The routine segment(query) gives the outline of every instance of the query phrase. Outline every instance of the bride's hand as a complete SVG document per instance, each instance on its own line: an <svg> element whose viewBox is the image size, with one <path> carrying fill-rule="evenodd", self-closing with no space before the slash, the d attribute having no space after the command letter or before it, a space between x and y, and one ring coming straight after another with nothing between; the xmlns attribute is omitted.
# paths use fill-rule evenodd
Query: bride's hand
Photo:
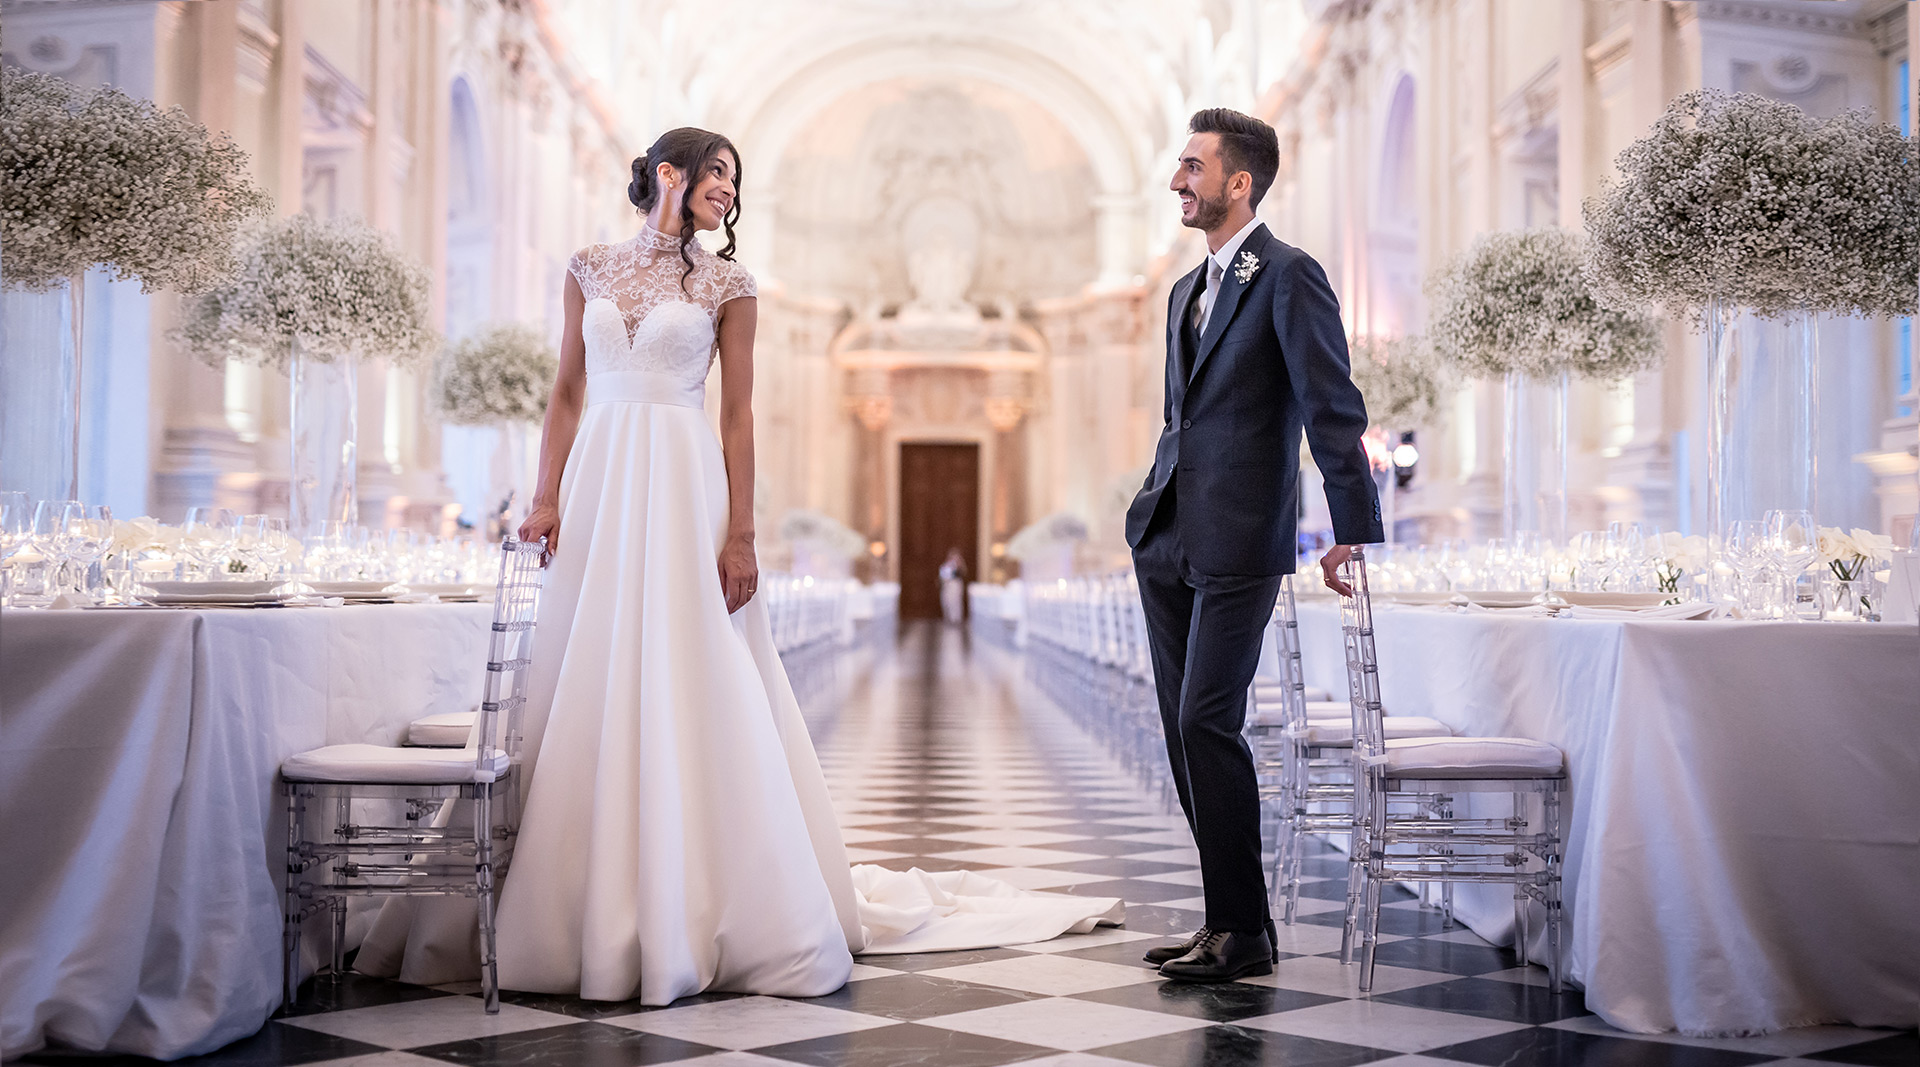
<svg viewBox="0 0 1920 1067"><path fill-rule="evenodd" d="M739 537L728 539L719 556L718 564L719 576L729 615L746 604L756 592L758 576L757 557L750 539Z"/></svg>
<svg viewBox="0 0 1920 1067"><path fill-rule="evenodd" d="M544 536L547 541L543 564L557 550L559 518L556 505L536 503L519 528L518 535L521 541L537 542Z"/></svg>

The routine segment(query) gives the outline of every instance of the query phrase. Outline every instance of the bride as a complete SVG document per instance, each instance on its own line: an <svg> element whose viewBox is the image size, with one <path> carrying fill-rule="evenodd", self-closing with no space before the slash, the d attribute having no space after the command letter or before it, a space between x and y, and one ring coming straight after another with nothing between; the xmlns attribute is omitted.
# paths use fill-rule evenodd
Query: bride
<svg viewBox="0 0 1920 1067"><path fill-rule="evenodd" d="M545 425L538 488L520 537L548 539L549 560L529 686L523 768L529 788L515 856L500 895L497 926L502 987L660 1005L705 989L813 997L845 984L854 952L923 951L1039 941L1118 918L1118 901L1027 893L968 872L932 874L849 867L827 788L756 593L752 365L757 310L755 279L732 259L741 162L722 135L685 127L663 135L634 166L628 196L646 217L635 237L577 252L567 269L561 366ZM703 410L704 385L717 350L720 367L720 433L717 441ZM725 228L727 245L715 254L695 240L696 231Z"/></svg>

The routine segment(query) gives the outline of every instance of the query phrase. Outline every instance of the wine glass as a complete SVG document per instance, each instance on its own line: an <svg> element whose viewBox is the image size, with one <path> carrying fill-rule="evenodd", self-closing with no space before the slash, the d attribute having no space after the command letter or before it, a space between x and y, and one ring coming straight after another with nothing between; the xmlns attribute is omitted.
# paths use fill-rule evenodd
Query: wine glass
<svg viewBox="0 0 1920 1067"><path fill-rule="evenodd" d="M257 571L263 580L278 580L281 566L292 546L286 519L262 514L251 514L242 517L239 524L238 542L248 561L250 571Z"/></svg>
<svg viewBox="0 0 1920 1067"><path fill-rule="evenodd" d="M182 550L189 560L209 578L223 578L226 563L234 547L237 522L232 510L222 507L205 506L189 508L183 528L181 544Z"/></svg>
<svg viewBox="0 0 1920 1067"><path fill-rule="evenodd" d="M1742 608L1749 611L1761 609L1765 604L1765 598L1759 594L1764 590L1759 580L1771 563L1767 542L1766 523L1754 520L1738 520L1729 524L1724 541L1724 555L1727 563L1734 571L1741 585L1740 599Z"/></svg>
<svg viewBox="0 0 1920 1067"><path fill-rule="evenodd" d="M0 494L0 605L10 603L15 591L15 566L12 559L31 543L33 508L25 492L9 491ZM18 564L23 569L34 564L31 559Z"/></svg>
<svg viewBox="0 0 1920 1067"><path fill-rule="evenodd" d="M94 586L91 576L93 566L101 561L112 542L113 523L111 509L104 505L88 505L74 500L62 503L56 527L57 549L70 566L69 582L73 591L92 598Z"/></svg>
<svg viewBox="0 0 1920 1067"><path fill-rule="evenodd" d="M1785 613L1789 619L1798 619L1796 586L1799 578L1818 557L1818 531L1810 511L1805 509L1778 509L1768 511L1765 517L1767 550L1771 560L1782 576Z"/></svg>

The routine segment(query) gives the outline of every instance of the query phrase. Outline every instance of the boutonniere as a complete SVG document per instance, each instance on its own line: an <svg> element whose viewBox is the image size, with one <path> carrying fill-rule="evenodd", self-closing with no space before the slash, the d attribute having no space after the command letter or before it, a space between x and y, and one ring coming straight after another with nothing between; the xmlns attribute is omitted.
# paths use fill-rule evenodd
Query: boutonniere
<svg viewBox="0 0 1920 1067"><path fill-rule="evenodd" d="M1258 269L1261 263L1258 257L1247 251L1241 251L1235 267L1236 279L1243 285L1247 283Z"/></svg>

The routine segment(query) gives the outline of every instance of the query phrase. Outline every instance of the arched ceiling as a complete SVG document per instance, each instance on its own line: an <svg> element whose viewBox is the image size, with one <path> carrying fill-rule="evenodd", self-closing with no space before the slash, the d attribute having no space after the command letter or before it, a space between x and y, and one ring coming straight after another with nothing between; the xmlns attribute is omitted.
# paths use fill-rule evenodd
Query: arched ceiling
<svg viewBox="0 0 1920 1067"><path fill-rule="evenodd" d="M1252 107L1258 89L1287 68L1305 16L1303 0L532 0L618 113L636 149L672 125L698 125L723 131L739 142L747 165L747 193L766 199L784 181L794 139L821 113L859 92L912 79L955 86L994 86L1040 110L1077 142L1105 210L1137 210L1163 185L1190 111L1207 106ZM1125 258L1135 261L1178 228L1170 211L1142 217L1145 241ZM1104 277L1119 268L1112 252L1102 252Z"/></svg>

